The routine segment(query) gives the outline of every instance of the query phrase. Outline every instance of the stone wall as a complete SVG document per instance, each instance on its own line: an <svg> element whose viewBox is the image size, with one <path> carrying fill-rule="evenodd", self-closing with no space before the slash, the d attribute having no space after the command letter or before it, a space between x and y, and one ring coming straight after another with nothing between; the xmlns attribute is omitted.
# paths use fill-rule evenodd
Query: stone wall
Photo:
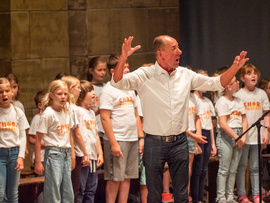
<svg viewBox="0 0 270 203"><path fill-rule="evenodd" d="M154 37L164 33L172 36L179 40L179 4L178 0L46 0L1 0L0 9L0 70L1 76L12 71L19 79L21 101L24 105L29 122L37 111L33 99L37 91L47 88L50 81L54 79L55 75L61 71L65 71L81 79L86 79L86 74L88 61L91 57L99 55L107 56L113 53L119 53L124 38L130 35L135 36L133 45L141 44L142 48L132 55L129 59L131 70L135 69L143 63L155 62L151 47Z"/></svg>

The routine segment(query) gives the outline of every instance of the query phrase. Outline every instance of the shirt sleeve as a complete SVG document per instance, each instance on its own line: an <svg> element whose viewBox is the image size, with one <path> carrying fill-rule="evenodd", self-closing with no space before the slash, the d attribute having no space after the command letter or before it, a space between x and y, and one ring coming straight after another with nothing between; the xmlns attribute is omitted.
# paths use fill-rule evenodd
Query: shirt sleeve
<svg viewBox="0 0 270 203"><path fill-rule="evenodd" d="M223 91L224 89L224 88L221 84L220 80L220 76L216 77L210 77L195 73L195 72L189 70L191 74L193 74L191 78L192 78L191 87L192 90L212 91Z"/></svg>
<svg viewBox="0 0 270 203"><path fill-rule="evenodd" d="M145 73L147 72L142 68L138 68L138 69L130 73L126 74L124 74L122 79L116 83L115 82L113 79L113 76L110 82L111 85L116 88L123 90L139 90L143 85L149 76Z"/></svg>
<svg viewBox="0 0 270 203"><path fill-rule="evenodd" d="M19 132L20 146L19 153L19 157L23 157L23 158L25 157L26 141L26 132L25 130L29 128L29 126L28 122L24 113L18 109L19 115L18 122Z"/></svg>
<svg viewBox="0 0 270 203"><path fill-rule="evenodd" d="M49 124L48 125L49 120L47 116L44 114L47 112L43 112L43 114L41 115L37 131L38 132L45 134L47 134L47 132Z"/></svg>
<svg viewBox="0 0 270 203"><path fill-rule="evenodd" d="M26 131L24 130L20 130L19 133L20 144L18 157L22 157L23 158L25 157L26 141Z"/></svg>
<svg viewBox="0 0 270 203"><path fill-rule="evenodd" d="M109 92L106 91L103 91L100 96L100 109L102 109L113 110L114 102L115 98L114 100L113 94L112 96Z"/></svg>
<svg viewBox="0 0 270 203"><path fill-rule="evenodd" d="M217 114L217 116L225 116L230 115L229 109L227 108L226 101L225 102L221 96L216 103L215 107Z"/></svg>
<svg viewBox="0 0 270 203"><path fill-rule="evenodd" d="M36 132L38 128L38 125L39 121L38 123L39 118L40 117L36 115L32 120L30 126L28 133L30 135L36 135Z"/></svg>

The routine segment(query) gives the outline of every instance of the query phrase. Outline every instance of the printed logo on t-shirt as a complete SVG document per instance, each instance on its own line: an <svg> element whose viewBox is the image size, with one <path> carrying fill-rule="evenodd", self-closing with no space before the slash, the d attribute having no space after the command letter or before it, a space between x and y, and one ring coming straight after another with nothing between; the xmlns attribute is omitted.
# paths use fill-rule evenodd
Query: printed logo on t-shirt
<svg viewBox="0 0 270 203"><path fill-rule="evenodd" d="M7 131L5 130L12 131L17 131L17 127L15 123L16 122L0 122L0 130L3 131Z"/></svg>
<svg viewBox="0 0 270 203"><path fill-rule="evenodd" d="M195 113L195 106L192 106L188 108L189 114L190 115L194 115Z"/></svg>
<svg viewBox="0 0 270 203"><path fill-rule="evenodd" d="M58 135L63 135L67 133L69 133L70 129L70 125L68 124L63 125L57 126L57 129Z"/></svg>
<svg viewBox="0 0 270 203"><path fill-rule="evenodd" d="M255 110L261 110L261 107L260 102L254 101L252 102L244 102L244 104L246 111Z"/></svg>
<svg viewBox="0 0 270 203"><path fill-rule="evenodd" d="M90 130L92 130L96 129L96 121L94 120L87 120L86 123L86 128Z"/></svg>
<svg viewBox="0 0 270 203"><path fill-rule="evenodd" d="M131 96L129 97L124 97L119 99L119 106L121 107L131 105L133 105L134 101L133 102L133 97Z"/></svg>
<svg viewBox="0 0 270 203"><path fill-rule="evenodd" d="M240 118L241 116L241 112L236 110L237 111L233 111L229 116L229 120L230 119Z"/></svg>
<svg viewBox="0 0 270 203"><path fill-rule="evenodd" d="M211 115L210 111L205 111L204 113L200 114L200 119L211 119Z"/></svg>

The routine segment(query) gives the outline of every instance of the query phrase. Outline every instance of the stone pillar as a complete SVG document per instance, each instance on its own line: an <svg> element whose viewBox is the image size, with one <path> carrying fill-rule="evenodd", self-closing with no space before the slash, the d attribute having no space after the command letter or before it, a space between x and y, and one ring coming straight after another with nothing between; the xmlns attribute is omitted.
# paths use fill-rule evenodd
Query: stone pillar
<svg viewBox="0 0 270 203"><path fill-rule="evenodd" d="M49 84L60 71L64 71L73 75L81 79L86 79L86 72L88 68L88 62L90 58L100 55L107 57L112 53L120 53L123 39L131 35L134 36L133 46L139 44L143 47L134 53L129 59L131 71L135 69L144 63L151 63L155 62L154 56L152 52L152 42L155 37L162 34L167 34L172 36L179 40L179 0L173 0L70 0L1 0L0 9L0 70L1 76L12 71L19 79L21 101L24 105L29 122L37 111L33 99L37 91L47 88ZM109 76L105 79L109 80Z"/></svg>
<svg viewBox="0 0 270 203"><path fill-rule="evenodd" d="M12 54L11 49L11 26L10 7L10 1L8 0L2 0L0 6L0 31L1 29L0 36L0 70L1 76L11 71L12 70L11 65L11 58Z"/></svg>

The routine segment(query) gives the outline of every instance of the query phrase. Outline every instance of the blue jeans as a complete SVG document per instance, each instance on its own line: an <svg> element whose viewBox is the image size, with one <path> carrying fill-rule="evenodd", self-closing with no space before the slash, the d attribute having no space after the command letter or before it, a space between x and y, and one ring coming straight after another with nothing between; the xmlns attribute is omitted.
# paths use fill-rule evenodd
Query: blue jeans
<svg viewBox="0 0 270 203"><path fill-rule="evenodd" d="M146 178L146 183L148 191L147 203L157 203L162 202L162 195L163 187L162 183L163 179L163 171L165 162L167 162L169 166L169 169L172 181L174 200L175 203L183 203L188 202L188 171L189 155L188 150L187 139L185 133L182 133L175 142L167 142L161 139L158 139L160 136L146 134L145 141L144 151L143 156L143 161L145 166Z"/></svg>
<svg viewBox="0 0 270 203"><path fill-rule="evenodd" d="M44 202L49 203L59 203L57 202L74 203L74 198L73 191L71 179L71 155L70 148L48 147L46 147L45 152L45 159L44 163L45 167L45 171L44 194Z"/></svg>
<svg viewBox="0 0 270 203"><path fill-rule="evenodd" d="M94 199L96 191L98 184L98 176L97 172L91 172L90 167L88 166L81 168L80 187L79 193L77 199L77 203L94 203ZM95 163L96 165L96 160Z"/></svg>
<svg viewBox="0 0 270 203"><path fill-rule="evenodd" d="M19 150L19 147L13 147L11 148L0 148L0 202L11 202L13 203L18 202L18 188L20 177L20 172L14 169L16 168Z"/></svg>
<svg viewBox="0 0 270 203"><path fill-rule="evenodd" d="M247 144L243 146L241 158L239 162L236 180L238 192L238 197L243 197L241 196L246 195L245 184L245 176L248 159L249 159L250 175L251 188L252 194L253 196L258 195L259 195L259 175L258 156L258 149L257 145L251 145Z"/></svg>
<svg viewBox="0 0 270 203"><path fill-rule="evenodd" d="M242 152L242 148L240 149L236 147L235 146L235 140L224 132L223 130L219 130L217 137L216 143L218 151L219 161L219 166L217 178L217 200L221 199L222 198L226 198L227 200L231 200L234 198L233 189L234 191L235 179L237 170L239 162ZM232 128L232 129L237 135L241 135L242 133L242 128Z"/></svg>
<svg viewBox="0 0 270 203"><path fill-rule="evenodd" d="M212 149L211 142L210 131L208 130L202 130L202 135L205 136L208 143L204 144L199 144L202 150L202 153L198 155L195 155L193 163L193 170L191 179L190 184L190 188L192 199L194 203L201 201L203 201L203 196L205 179L208 168L208 162L210 157L211 149Z"/></svg>

